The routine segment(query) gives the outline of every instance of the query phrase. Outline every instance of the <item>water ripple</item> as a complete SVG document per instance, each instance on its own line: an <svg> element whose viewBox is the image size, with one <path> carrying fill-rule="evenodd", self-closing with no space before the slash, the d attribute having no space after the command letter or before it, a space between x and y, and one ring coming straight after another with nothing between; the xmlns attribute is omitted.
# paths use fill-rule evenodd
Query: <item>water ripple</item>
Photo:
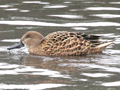
<svg viewBox="0 0 120 90"><path fill-rule="evenodd" d="M49 2L45 2L37 1L23 1L23 3L32 4L49 4Z"/></svg>
<svg viewBox="0 0 120 90"><path fill-rule="evenodd" d="M120 4L120 2L108 2L111 4Z"/></svg>
<svg viewBox="0 0 120 90"><path fill-rule="evenodd" d="M74 27L71 29L78 30L87 30L89 28L81 27Z"/></svg>
<svg viewBox="0 0 120 90"><path fill-rule="evenodd" d="M104 73L83 73L80 75L82 75L90 77L108 77L114 74Z"/></svg>
<svg viewBox="0 0 120 90"><path fill-rule="evenodd" d="M20 10L20 12L30 12L30 10Z"/></svg>
<svg viewBox="0 0 120 90"><path fill-rule="evenodd" d="M17 8L12 8L8 9L3 9L6 11L15 11L19 9Z"/></svg>
<svg viewBox="0 0 120 90"><path fill-rule="evenodd" d="M112 7L87 7L87 8L83 10L120 10L120 8Z"/></svg>
<svg viewBox="0 0 120 90"><path fill-rule="evenodd" d="M0 5L0 8L4 8L13 7L12 5Z"/></svg>
<svg viewBox="0 0 120 90"><path fill-rule="evenodd" d="M51 88L54 88L66 86L66 84L56 84L51 83L47 84L33 84L35 85L31 84L25 85L26 84L22 85L9 84L9 85L4 84L0 84L0 89L25 89L34 90L38 90L39 88L39 90Z"/></svg>
<svg viewBox="0 0 120 90"><path fill-rule="evenodd" d="M65 18L74 19L78 19L82 18L83 19L85 17L78 15L49 15L47 16L58 17Z"/></svg>
<svg viewBox="0 0 120 90"><path fill-rule="evenodd" d="M94 14L89 16L95 16L103 18L120 18L120 15L110 14Z"/></svg>
<svg viewBox="0 0 120 90"><path fill-rule="evenodd" d="M28 49L27 47L19 48L21 49L8 50L6 49L10 46L0 46L0 52L8 52L9 54L18 55L29 54Z"/></svg>
<svg viewBox="0 0 120 90"><path fill-rule="evenodd" d="M64 8L69 6L63 5L54 5L52 6L46 6L43 8Z"/></svg>
<svg viewBox="0 0 120 90"><path fill-rule="evenodd" d="M5 39L1 40L1 42L19 42L21 40L19 39Z"/></svg>
<svg viewBox="0 0 120 90"><path fill-rule="evenodd" d="M13 25L28 25L41 26L51 26L64 27L68 27L81 26L88 26L92 27L105 26L120 26L120 23L112 22L97 22L83 23L65 23L61 24L53 23L42 22L30 21L0 21L0 24L4 24Z"/></svg>
<svg viewBox="0 0 120 90"><path fill-rule="evenodd" d="M73 3L71 2L63 2L67 4L69 3Z"/></svg>
<svg viewBox="0 0 120 90"><path fill-rule="evenodd" d="M82 2L85 3L94 3L95 4L96 3L100 3L104 4L106 2L97 2L93 1L95 2Z"/></svg>
<svg viewBox="0 0 120 90"><path fill-rule="evenodd" d="M109 87L108 86L112 87L110 86L120 86L120 81L116 81L114 82L106 82L101 84L101 85L105 86Z"/></svg>

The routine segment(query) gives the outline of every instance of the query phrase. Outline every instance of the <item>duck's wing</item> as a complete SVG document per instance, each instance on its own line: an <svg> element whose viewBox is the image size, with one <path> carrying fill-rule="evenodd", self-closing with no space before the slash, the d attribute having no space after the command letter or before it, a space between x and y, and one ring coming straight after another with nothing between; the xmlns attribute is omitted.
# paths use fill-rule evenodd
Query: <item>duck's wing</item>
<svg viewBox="0 0 120 90"><path fill-rule="evenodd" d="M59 32L55 32L51 33L45 37L45 39L43 43L45 43L42 46L43 50L45 54L53 56L66 55L82 55L86 54L91 53L101 52L105 47L111 44L112 43L106 44L105 44L106 42L99 41L99 40L101 37L102 36L92 35L88 35L83 33L73 32L61 31L57 31Z"/></svg>
<svg viewBox="0 0 120 90"><path fill-rule="evenodd" d="M87 41L88 38L84 36L81 36L85 34L81 33L72 32L62 31L57 31L59 32L55 32L51 33L45 37L45 41L43 42L44 44L43 43L42 47L46 54L53 56L64 55L80 55L87 54L90 49L91 45L91 43L88 39Z"/></svg>

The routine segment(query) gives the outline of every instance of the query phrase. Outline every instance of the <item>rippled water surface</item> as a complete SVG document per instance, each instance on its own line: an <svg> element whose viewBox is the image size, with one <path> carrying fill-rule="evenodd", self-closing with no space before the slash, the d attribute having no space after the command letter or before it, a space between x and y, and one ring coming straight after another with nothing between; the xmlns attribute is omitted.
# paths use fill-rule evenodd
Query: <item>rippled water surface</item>
<svg viewBox="0 0 120 90"><path fill-rule="evenodd" d="M39 1L31 0L2 0L0 3L0 90L12 89L27 90L120 90L120 32L120 0L43 0ZM94 34L103 36L105 40L112 40L116 39L115 43L106 49L100 54L88 55L84 56L54 57L30 55L27 48L23 48L9 51L6 48L20 41L21 36L28 31L32 31L33 30L39 32L45 36L50 33L56 31L65 31L63 30L69 31L80 32L90 34Z"/></svg>

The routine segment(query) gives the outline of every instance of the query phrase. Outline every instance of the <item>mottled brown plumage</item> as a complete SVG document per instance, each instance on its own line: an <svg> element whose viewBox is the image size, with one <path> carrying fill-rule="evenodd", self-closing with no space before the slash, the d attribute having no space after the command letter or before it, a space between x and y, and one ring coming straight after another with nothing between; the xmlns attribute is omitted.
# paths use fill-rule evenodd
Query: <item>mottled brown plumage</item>
<svg viewBox="0 0 120 90"><path fill-rule="evenodd" d="M63 56L76 55L83 55L93 53L98 53L102 51L104 49L109 45L113 43L114 42L103 42L99 41L100 36L91 35L87 35L83 33L71 32L63 31L59 31L48 34L45 38L39 33L35 31L30 31L28 32L24 35L23 36L21 39L21 40L25 46L27 46L29 48L29 52L33 54L49 56L58 56L65 55Z"/></svg>

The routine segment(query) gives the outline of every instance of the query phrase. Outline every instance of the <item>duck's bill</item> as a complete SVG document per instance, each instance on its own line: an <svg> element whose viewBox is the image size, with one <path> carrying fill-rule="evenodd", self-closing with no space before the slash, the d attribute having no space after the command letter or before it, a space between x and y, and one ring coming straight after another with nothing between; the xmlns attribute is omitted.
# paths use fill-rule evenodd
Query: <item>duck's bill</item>
<svg viewBox="0 0 120 90"><path fill-rule="evenodd" d="M8 50L20 48L25 46L24 45L22 41L19 42L19 43L9 47L9 48L6 49Z"/></svg>

